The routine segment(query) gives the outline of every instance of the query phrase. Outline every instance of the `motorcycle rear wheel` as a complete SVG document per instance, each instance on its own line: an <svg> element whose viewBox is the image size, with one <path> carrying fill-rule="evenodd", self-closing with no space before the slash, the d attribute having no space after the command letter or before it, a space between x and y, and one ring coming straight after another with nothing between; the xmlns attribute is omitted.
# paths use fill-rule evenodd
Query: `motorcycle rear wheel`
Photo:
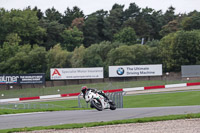
<svg viewBox="0 0 200 133"><path fill-rule="evenodd" d="M100 100L98 99L96 99L91 101L91 105L95 107L93 108L95 108L99 111L102 111L103 109L103 107ZM97 102L94 101L96 100Z"/></svg>

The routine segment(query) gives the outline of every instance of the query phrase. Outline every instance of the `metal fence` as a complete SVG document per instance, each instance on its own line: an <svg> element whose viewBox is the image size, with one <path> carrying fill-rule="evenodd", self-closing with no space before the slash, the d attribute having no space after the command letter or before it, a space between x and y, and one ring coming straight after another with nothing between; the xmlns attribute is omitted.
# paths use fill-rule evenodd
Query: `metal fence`
<svg viewBox="0 0 200 133"><path fill-rule="evenodd" d="M117 108L123 108L123 97L125 94L125 92L121 91L122 92L107 93L106 94L110 100L113 100L111 101L115 102ZM81 108L88 108L89 107L89 103L86 103L81 94L79 95L78 96L78 107Z"/></svg>
<svg viewBox="0 0 200 133"><path fill-rule="evenodd" d="M49 104L44 104L30 103L0 103L0 109L44 109L59 108L64 108L61 106Z"/></svg>

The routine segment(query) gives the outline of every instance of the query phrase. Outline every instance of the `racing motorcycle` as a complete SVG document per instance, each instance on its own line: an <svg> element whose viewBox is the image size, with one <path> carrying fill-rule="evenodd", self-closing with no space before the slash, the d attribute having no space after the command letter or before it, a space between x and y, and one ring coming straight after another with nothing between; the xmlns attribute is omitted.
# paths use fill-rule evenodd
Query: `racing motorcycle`
<svg viewBox="0 0 200 133"><path fill-rule="evenodd" d="M102 111L104 109L108 109L115 110L116 108L116 106L114 102L113 101L109 101L105 100L105 98L101 95L96 92L94 92L90 90L86 92L85 97L85 101L88 103L90 103L90 107L92 108L96 108L98 111Z"/></svg>

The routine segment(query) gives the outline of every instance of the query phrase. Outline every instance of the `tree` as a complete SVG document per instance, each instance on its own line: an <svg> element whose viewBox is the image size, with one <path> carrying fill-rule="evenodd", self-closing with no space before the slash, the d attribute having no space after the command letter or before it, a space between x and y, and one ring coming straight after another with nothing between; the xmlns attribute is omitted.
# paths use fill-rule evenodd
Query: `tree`
<svg viewBox="0 0 200 133"><path fill-rule="evenodd" d="M49 20L51 22L52 21L56 21L60 22L61 20L62 14L53 7L48 9L45 11L45 17L46 15L45 19Z"/></svg>
<svg viewBox="0 0 200 133"><path fill-rule="evenodd" d="M0 26L1 24L0 29L0 46L2 46L2 45L5 40L5 38L8 33L7 28L8 30L9 25L6 24L7 19L5 18L8 18L4 16L8 14L4 8L0 8Z"/></svg>
<svg viewBox="0 0 200 133"><path fill-rule="evenodd" d="M99 10L91 14L86 18L84 28L83 26L84 40L84 45L85 47L89 47L91 44L100 43L102 41L109 40L109 34L107 29L106 24L107 11L101 10Z"/></svg>
<svg viewBox="0 0 200 133"><path fill-rule="evenodd" d="M64 32L62 34L63 41L62 46L64 48L68 50L68 51L72 51L77 47L78 47L82 44L83 40L83 33L80 31L79 31L77 27L73 27L73 29L64 30Z"/></svg>
<svg viewBox="0 0 200 133"><path fill-rule="evenodd" d="M84 40L84 46L87 48L88 47L92 44L98 43L100 41L98 33L97 24L97 20L96 16L91 15L90 14L86 20L85 19L85 24L83 28Z"/></svg>
<svg viewBox="0 0 200 133"><path fill-rule="evenodd" d="M130 3L129 8L124 11L124 21L126 21L130 19L136 19L136 18L140 13L141 8L140 8L134 3Z"/></svg>
<svg viewBox="0 0 200 133"><path fill-rule="evenodd" d="M103 67L103 62L101 57L98 53L97 50L98 52L98 45L93 45L88 48L86 50L83 61L84 62L83 66L84 64L84 67Z"/></svg>
<svg viewBox="0 0 200 133"><path fill-rule="evenodd" d="M185 17L182 21L181 25L184 30L189 30L200 29L200 12L196 13L193 13L193 15L189 17Z"/></svg>
<svg viewBox="0 0 200 133"><path fill-rule="evenodd" d="M73 52L73 54L71 60L72 68L80 68L84 66L84 61L83 61L86 50L84 46L82 44L80 47L76 47Z"/></svg>
<svg viewBox="0 0 200 133"><path fill-rule="evenodd" d="M179 22L178 24L177 20L172 20L174 21L170 21L167 25L165 25L161 28L163 29L159 31L161 32L159 32L161 36L165 36L170 33L178 31L180 29L179 26Z"/></svg>
<svg viewBox="0 0 200 133"><path fill-rule="evenodd" d="M108 58L107 61L109 65L132 65L134 60L135 60L136 57L135 56L133 53L132 49L129 47L131 46L123 45L119 47L111 50L108 54Z"/></svg>
<svg viewBox="0 0 200 133"><path fill-rule="evenodd" d="M39 20L41 20L44 16L43 11L42 13L41 9L38 9L36 5L32 10L37 12L37 14L36 14Z"/></svg>
<svg viewBox="0 0 200 133"><path fill-rule="evenodd" d="M161 48L160 46L161 55L164 65L168 71L180 71L181 67L181 65L194 65L198 63L200 58L199 56L200 48L200 31L195 31L195 30L193 31L179 31L175 33L172 33L164 37L161 41Z"/></svg>
<svg viewBox="0 0 200 133"><path fill-rule="evenodd" d="M113 35L119 31L123 23L123 13L124 13L123 11L124 5L122 5L114 4L111 10L110 11L109 15L106 19L105 21L106 25L105 32L107 32L107 35L105 36L109 37L109 40L112 40L113 39Z"/></svg>
<svg viewBox="0 0 200 133"><path fill-rule="evenodd" d="M83 31L84 22L84 18L83 17L81 18L76 18L72 21L71 26L72 29L75 25L80 31Z"/></svg>
<svg viewBox="0 0 200 133"><path fill-rule="evenodd" d="M71 53L66 50L62 50L61 46L59 45L61 44L58 44L56 45L48 51L47 56L47 70L46 74L48 79L49 77L51 67L52 68L71 68L71 64L70 62L72 54L73 53Z"/></svg>
<svg viewBox="0 0 200 133"><path fill-rule="evenodd" d="M1 50L2 50L0 53L1 57L0 55L1 62L2 61L6 62L7 60L8 59L12 57L18 52L19 48L19 43L21 42L21 38L17 35L19 34L13 33L12 33L8 35L7 36L4 43L3 42L3 46Z"/></svg>
<svg viewBox="0 0 200 133"><path fill-rule="evenodd" d="M17 52L7 58L6 61L0 63L0 72L8 74L16 74L35 73L45 72L46 70L46 52L45 48L34 45L32 49L31 46L32 45L26 44L28 45L18 46Z"/></svg>
<svg viewBox="0 0 200 133"><path fill-rule="evenodd" d="M39 26L39 22L37 17L36 14L38 12L29 9L23 10L24 11L12 9L10 12L6 11L2 17L3 21L2 22L2 26L6 26L2 29L4 30L0 32L0 36L3 37L1 40L5 40L5 38L8 34L13 33L17 33L20 37L22 41L21 40L21 44L39 44L43 43L43 38L45 35L45 29L44 29Z"/></svg>
<svg viewBox="0 0 200 133"><path fill-rule="evenodd" d="M39 47L38 45L34 45L28 55L29 55L29 60L26 61L29 62L28 68L30 68L26 70L28 70L27 73L45 73L47 68L47 61L46 57L47 53L46 49L43 47Z"/></svg>
<svg viewBox="0 0 200 133"><path fill-rule="evenodd" d="M61 44L58 44L56 45L48 51L47 55L48 63L48 68L64 68L68 67L67 68L71 67L70 61L71 53L66 50L62 50L61 46L59 45Z"/></svg>
<svg viewBox="0 0 200 133"><path fill-rule="evenodd" d="M71 25L73 20L77 18L84 18L84 14L83 11L79 10L81 9L76 6L74 6L73 9L68 8L66 9L62 18L61 23L64 24L68 29Z"/></svg>
<svg viewBox="0 0 200 133"><path fill-rule="evenodd" d="M172 6L171 5L165 13L163 17L164 19L163 24L165 25L169 22L175 19L176 17L175 12L175 8Z"/></svg>
<svg viewBox="0 0 200 133"><path fill-rule="evenodd" d="M44 19L40 20L40 26L46 29L46 36L42 39L44 39L44 43L42 44L41 45L45 47L48 50L54 46L58 43L62 42L62 38L61 34L64 30L65 29L64 25L57 22L58 21L54 21L50 22L49 20L45 20Z"/></svg>
<svg viewBox="0 0 200 133"><path fill-rule="evenodd" d="M129 27L126 27L124 28L120 31L114 35L114 40L116 41L120 41L118 42L124 43L128 45L132 45L135 44L137 39L136 34L133 28Z"/></svg>

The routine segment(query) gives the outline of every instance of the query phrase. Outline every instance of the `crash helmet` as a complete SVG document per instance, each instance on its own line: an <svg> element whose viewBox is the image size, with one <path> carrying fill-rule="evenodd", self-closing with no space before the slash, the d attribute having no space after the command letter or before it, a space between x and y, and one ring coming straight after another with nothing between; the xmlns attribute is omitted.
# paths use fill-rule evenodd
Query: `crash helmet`
<svg viewBox="0 0 200 133"><path fill-rule="evenodd" d="M87 91L86 90L88 89L87 86L83 86L82 89L83 90Z"/></svg>

